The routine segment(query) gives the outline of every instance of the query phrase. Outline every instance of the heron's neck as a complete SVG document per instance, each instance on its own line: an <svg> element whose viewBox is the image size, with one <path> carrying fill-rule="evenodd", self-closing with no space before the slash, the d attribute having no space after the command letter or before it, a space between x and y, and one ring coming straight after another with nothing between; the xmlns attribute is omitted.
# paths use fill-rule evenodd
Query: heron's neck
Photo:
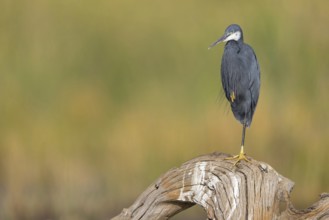
<svg viewBox="0 0 329 220"><path fill-rule="evenodd" d="M236 47L240 49L243 44L243 42L241 39L238 41L232 40L227 42L226 45L226 46L231 47Z"/></svg>

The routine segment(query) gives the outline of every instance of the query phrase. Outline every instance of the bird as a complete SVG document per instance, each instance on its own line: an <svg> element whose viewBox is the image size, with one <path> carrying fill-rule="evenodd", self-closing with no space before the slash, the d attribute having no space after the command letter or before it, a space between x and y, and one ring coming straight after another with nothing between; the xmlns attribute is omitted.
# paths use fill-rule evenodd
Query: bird
<svg viewBox="0 0 329 220"><path fill-rule="evenodd" d="M222 85L226 99L229 101L233 114L238 121L242 124L242 135L241 146L239 154L235 156L227 158L225 159L232 159L236 160L235 165L243 160L249 162L244 151L245 136L247 127L250 127L256 107L258 102L260 90L260 70L256 55L252 47L245 43L243 37L243 32L241 28L238 24L231 24L226 29L223 36L209 46L209 49L222 42L226 42L221 63L221 79Z"/></svg>

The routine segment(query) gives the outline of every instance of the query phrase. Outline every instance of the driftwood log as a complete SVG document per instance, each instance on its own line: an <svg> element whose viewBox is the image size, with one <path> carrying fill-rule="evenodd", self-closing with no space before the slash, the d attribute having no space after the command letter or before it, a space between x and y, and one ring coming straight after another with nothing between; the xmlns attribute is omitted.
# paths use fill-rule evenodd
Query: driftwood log
<svg viewBox="0 0 329 220"><path fill-rule="evenodd" d="M294 185L292 181L284 177L278 173L268 164L254 160L250 158L250 162L241 162L234 166L232 160L224 160L230 155L219 153L212 153L212 154L201 156L191 160L183 164L178 168L171 169L160 177L144 191L130 207L124 210L117 216L111 220L146 219L156 220L161 219L168 219L178 213L196 204L202 206L207 214L207 218L216 220L223 219L227 220L252 219L258 220L271 219L277 219L282 220L289 219L329 219L329 193L324 193L320 195L320 200L308 208L303 210L296 210L290 201L290 194Z"/></svg>

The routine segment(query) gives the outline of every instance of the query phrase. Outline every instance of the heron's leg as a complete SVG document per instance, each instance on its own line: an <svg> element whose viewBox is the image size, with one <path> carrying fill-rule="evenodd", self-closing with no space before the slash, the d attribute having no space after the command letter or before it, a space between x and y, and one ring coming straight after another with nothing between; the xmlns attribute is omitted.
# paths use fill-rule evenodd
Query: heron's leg
<svg viewBox="0 0 329 220"><path fill-rule="evenodd" d="M245 138L246 126L244 123L243 125L242 138L240 152L238 155L232 157L224 158L227 160L235 160L237 161L233 164L235 165L242 160L244 160L248 162L249 162L249 161L245 155L247 155L244 152L244 144Z"/></svg>
<svg viewBox="0 0 329 220"><path fill-rule="evenodd" d="M243 149L245 139L246 125L247 124L243 124L242 137L241 146L243 151Z"/></svg>

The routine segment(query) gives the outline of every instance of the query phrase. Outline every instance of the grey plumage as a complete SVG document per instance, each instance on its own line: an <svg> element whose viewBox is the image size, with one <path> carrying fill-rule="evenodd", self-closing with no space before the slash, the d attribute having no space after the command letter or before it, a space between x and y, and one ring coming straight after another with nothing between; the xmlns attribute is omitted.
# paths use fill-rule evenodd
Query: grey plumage
<svg viewBox="0 0 329 220"><path fill-rule="evenodd" d="M245 128L250 126L252 121L255 110L258 102L260 86L260 72L258 62L255 54L253 50L249 45L244 43L242 30L239 25L233 24L228 26L223 36L211 45L210 48L221 42L227 42L223 53L221 67L221 78L222 84L226 98L230 103L232 112L237 120L243 125L242 146L244 145Z"/></svg>
<svg viewBox="0 0 329 220"><path fill-rule="evenodd" d="M258 101L260 84L260 72L256 56L252 48L248 45L243 43L242 40L236 41L232 40L227 42L222 58L221 73L222 84L227 100L230 102L232 111L237 120L249 127L252 121L253 115ZM235 97L234 101L232 101L231 96L233 93Z"/></svg>

